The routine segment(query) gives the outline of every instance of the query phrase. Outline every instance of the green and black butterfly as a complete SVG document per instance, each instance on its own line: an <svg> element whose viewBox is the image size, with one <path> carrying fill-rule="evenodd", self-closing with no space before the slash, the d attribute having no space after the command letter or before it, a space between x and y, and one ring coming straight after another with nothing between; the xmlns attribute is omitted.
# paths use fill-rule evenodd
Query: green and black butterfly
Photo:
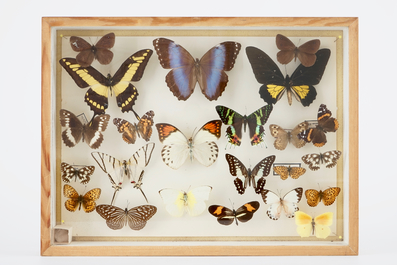
<svg viewBox="0 0 397 265"><path fill-rule="evenodd" d="M255 47L247 47L246 52L254 73L256 79L259 83L263 84L260 88L259 93L262 99L269 104L273 104L277 103L285 92L287 92L288 102L290 106L292 103L292 94L304 106L308 106L315 100L317 93L315 87L312 85L317 85L321 80L330 56L330 49L321 49L316 52L316 61L312 66L306 67L300 64L289 78L288 74L284 79L284 77L276 63L263 51Z"/></svg>
<svg viewBox="0 0 397 265"><path fill-rule="evenodd" d="M246 127L248 123L249 134L251 141L251 145L257 145L263 142L264 130L262 125L266 123L273 108L273 105L267 105L257 110L251 114L247 116L245 115L243 116L235 111L227 107L218 105L216 109L223 123L229 126L226 131L226 135L230 144L240 146L241 142L242 132L242 128L244 124L244 132L246 132Z"/></svg>
<svg viewBox="0 0 397 265"><path fill-rule="evenodd" d="M133 107L138 96L138 92L135 86L130 83L132 81L139 81L142 77L146 66L153 52L151 49L145 49L137 52L126 59L114 75L113 77L109 75L106 77L97 70L91 66L83 67L73 58L62 58L59 62L80 88L85 88L90 87L85 94L85 101L90 107L96 115L105 113L105 111L108 107L108 98L109 90L115 93L117 104L123 112L133 111L139 120L139 116L134 112Z"/></svg>

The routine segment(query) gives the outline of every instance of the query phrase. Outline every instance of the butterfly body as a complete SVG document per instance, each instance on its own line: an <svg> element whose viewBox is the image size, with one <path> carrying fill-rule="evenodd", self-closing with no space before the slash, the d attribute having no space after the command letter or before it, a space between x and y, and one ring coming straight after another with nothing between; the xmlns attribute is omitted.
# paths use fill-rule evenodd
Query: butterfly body
<svg viewBox="0 0 397 265"><path fill-rule="evenodd" d="M101 190L102 189L96 188L89 191L84 195L79 195L75 189L71 186L65 183L63 191L65 197L69 199L65 201L65 207L68 211L75 212L77 209L80 210L82 205L84 211L87 213L91 212L95 209L96 205L95 201L100 198Z"/></svg>
<svg viewBox="0 0 397 265"><path fill-rule="evenodd" d="M296 62L297 57L305 67L310 67L315 63L316 59L316 53L320 46L320 39L315 39L307 42L298 47L296 47L294 43L286 37L280 34L276 34L276 45L280 50L277 54L277 60L282 64L287 64L292 61L293 58Z"/></svg>
<svg viewBox="0 0 397 265"><path fill-rule="evenodd" d="M66 128L62 133L62 139L66 146L71 147L75 146L81 140L87 143L91 148L96 149L100 146L103 141L103 137L102 132L106 130L110 116L106 114L95 116L92 121L87 124L83 124L73 113L67 110L61 109L59 113L60 117L61 126L66 127Z"/></svg>
<svg viewBox="0 0 397 265"><path fill-rule="evenodd" d="M229 170L232 176L236 176L234 183L239 194L244 194L247 187L252 185L256 193L260 194L264 187L266 182L265 178L270 173L271 167L275 159L274 155L266 157L259 162L252 170L249 168L247 169L241 161L234 156L227 153L225 156L229 166Z"/></svg>
<svg viewBox="0 0 397 265"><path fill-rule="evenodd" d="M73 50L80 53L76 57L77 62L82 66L86 67L90 66L94 59L97 59L100 64L106 65L110 63L113 58L113 53L109 49L113 47L115 42L115 33L110 33L105 35L94 45L89 44L88 42L81 38L76 36L71 36L70 41L71 46Z"/></svg>
<svg viewBox="0 0 397 265"><path fill-rule="evenodd" d="M331 226L333 222L333 212L327 212L319 215L314 218L307 214L301 211L297 211L295 214L295 222L297 225L297 230L298 234L302 237L309 237L310 235L314 235L318 238L322 238L323 239L328 237L331 233L329 226Z"/></svg>
<svg viewBox="0 0 397 265"><path fill-rule="evenodd" d="M255 47L247 47L246 52L256 79L258 83L263 84L260 88L259 93L262 99L269 104L276 104L286 91L289 105L291 105L293 96L304 106L308 106L315 100L317 93L315 87L321 80L330 56L330 49L321 49L316 54L317 59L311 67L306 67L301 64L295 70L291 76L287 75L284 77L279 68L271 58L266 53Z"/></svg>
<svg viewBox="0 0 397 265"><path fill-rule="evenodd" d="M302 197L303 189L299 187L288 192L282 197L280 197L270 190L264 189L261 192L262 198L265 203L270 205L267 211L267 214L270 219L277 220L279 219L283 210L288 218L294 217L294 213L299 210L297 203L299 203Z"/></svg>
<svg viewBox="0 0 397 265"><path fill-rule="evenodd" d="M165 69L172 69L166 76L166 82L172 93L180 100L185 100L189 98L193 92L197 82L198 82L202 92L208 100L216 100L223 92L228 82L228 77L225 71L229 71L233 68L237 56L241 48L240 44L236 42L224 42L217 45L204 54L201 59L195 58L185 49L180 45L171 40L164 38L159 38L152 41L157 53L161 66Z"/></svg>
<svg viewBox="0 0 397 265"><path fill-rule="evenodd" d="M190 216L195 216L199 215L206 209L206 205L204 201L208 200L212 187L208 186L201 186L193 189L187 192L174 189L163 189L159 191L160 196L162 197L163 201L166 205L166 209L169 214L173 216L178 217L182 216L186 210Z"/></svg>
<svg viewBox="0 0 397 265"><path fill-rule="evenodd" d="M317 119L318 123L315 128L310 128L298 134L299 138L304 140L307 142L312 142L316 147L320 147L324 146L327 142L326 135L327 132L335 132L339 128L339 124L337 120L330 115L332 115L331 111L327 108L325 104L321 104L318 111Z"/></svg>
<svg viewBox="0 0 397 265"><path fill-rule="evenodd" d="M275 142L274 143L274 147L278 150L284 150L288 144L288 143L292 143L296 148L300 148L304 146L306 143L303 139L298 139L298 134L304 131L308 128L308 123L306 122L302 122L297 125L294 129L290 130L288 130L284 129L277 125L273 124L269 125L269 129L272 136L276 138Z"/></svg>
<svg viewBox="0 0 397 265"><path fill-rule="evenodd" d="M144 205L135 207L128 210L127 208L123 209L112 205L97 205L96 210L101 217L105 219L108 227L114 230L117 230L122 228L128 224L129 227L134 230L140 230L145 227L148 220L157 212L157 207L150 205Z"/></svg>
<svg viewBox="0 0 397 265"><path fill-rule="evenodd" d="M95 167L93 166L85 166L80 168L76 168L62 161L61 166L61 170L62 174L61 177L64 182L69 183L74 177L75 181L79 179L82 184L87 184L90 180L90 176L94 173Z"/></svg>
<svg viewBox="0 0 397 265"><path fill-rule="evenodd" d="M256 145L260 144L264 141L263 138L265 133L262 125L266 123L273 108L273 105L267 105L257 110L248 116L244 115L244 116L231 109L224 106L217 105L216 110L223 123L230 126L226 129L226 136L230 144L239 146L241 145L242 131L244 127L244 132L246 132L246 126L248 125L249 132L249 136L251 141L251 145Z"/></svg>
<svg viewBox="0 0 397 265"><path fill-rule="evenodd" d="M62 58L59 62L80 88L85 88L90 87L85 94L85 101L96 114L103 114L108 107L108 99L109 91L115 93L117 105L120 107L122 112L133 111L133 106L138 95L138 92L135 86L130 83L132 81L139 81L142 77L147 64L153 52L152 50L147 49L139 51L127 58L112 77L109 73L106 78L105 76L91 66L84 67L79 64L75 58Z"/></svg>
<svg viewBox="0 0 397 265"><path fill-rule="evenodd" d="M232 210L224 206L218 205L213 205L209 206L208 210L210 214L216 217L218 222L223 225L228 225L232 224L235 219L236 225L238 225L238 221L242 222L246 222L252 219L254 213L259 209L260 205L258 201L253 201L247 203L240 207L236 210Z"/></svg>
<svg viewBox="0 0 397 265"><path fill-rule="evenodd" d="M279 175L282 180L286 180L290 175L292 179L297 179L306 172L306 169L305 169L301 167L292 167L289 165L288 167L284 166L275 166L273 167L275 172Z"/></svg>
<svg viewBox="0 0 397 265"><path fill-rule="evenodd" d="M219 139L222 122L219 120L213 120L205 124L198 130L196 134L188 139L181 131L171 124L161 123L155 124L159 134L159 139L164 145L161 153L163 161L165 164L173 169L178 169L189 157L192 161L194 157L202 164L206 166L212 165L216 160L218 156L218 147L214 141Z"/></svg>
<svg viewBox="0 0 397 265"><path fill-rule="evenodd" d="M322 201L325 206L327 206L331 205L335 202L336 198L340 192L340 188L338 187L332 187L322 191L323 190L318 191L313 189L309 189L305 191L305 195L309 206L313 207L317 206L320 201Z"/></svg>

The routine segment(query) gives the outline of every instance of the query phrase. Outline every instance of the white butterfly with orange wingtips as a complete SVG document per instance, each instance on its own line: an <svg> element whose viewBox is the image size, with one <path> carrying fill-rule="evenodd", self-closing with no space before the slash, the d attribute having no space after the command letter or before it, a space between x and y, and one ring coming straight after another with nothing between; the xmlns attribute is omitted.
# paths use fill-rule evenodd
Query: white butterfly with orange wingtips
<svg viewBox="0 0 397 265"><path fill-rule="evenodd" d="M329 226L331 226L333 222L333 212L327 212L319 215L313 218L309 215L301 211L297 211L295 214L295 222L297 225L297 230L298 234L302 237L308 237L314 234L318 238L327 238L331 233Z"/></svg>
<svg viewBox="0 0 397 265"><path fill-rule="evenodd" d="M208 167L214 163L218 156L218 147L214 141L220 138L220 133L222 124L221 120L215 120L208 122L201 127L195 135L188 139L181 131L171 124L161 123L155 124L158 131L160 142L164 144L161 154L163 160L166 165L173 169L178 169L185 162L188 157L192 160L195 158L202 164Z"/></svg>
<svg viewBox="0 0 397 265"><path fill-rule="evenodd" d="M173 216L178 217L182 216L186 209L190 216L196 216L201 214L207 207L204 201L208 200L212 187L208 186L201 186L190 190L189 192L173 189L168 188L160 190L159 193L163 200L166 205L166 209L169 214Z"/></svg>

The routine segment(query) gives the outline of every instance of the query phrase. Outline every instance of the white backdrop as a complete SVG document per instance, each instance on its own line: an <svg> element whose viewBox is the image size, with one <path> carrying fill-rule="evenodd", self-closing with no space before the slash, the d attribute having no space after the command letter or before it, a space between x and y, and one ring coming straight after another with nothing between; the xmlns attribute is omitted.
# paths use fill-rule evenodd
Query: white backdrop
<svg viewBox="0 0 397 265"><path fill-rule="evenodd" d="M397 182L394 171L387 166L394 162L395 141L384 143L387 135L371 124L388 124L387 131L394 131L392 106L397 95L390 77L395 76L393 64L397 58L390 43L395 43L394 32L396 23L392 20L395 9L391 1L364 2L358 1L347 2L338 0L321 3L317 1L294 1L289 0L268 2L264 1L246 1L242 2L202 0L196 5L182 1L116 1L97 1L93 3L78 1L69 1L58 4L53 1L7 1L0 2L0 24L2 35L0 45L2 53L3 101L0 107L3 114L2 137L2 157L0 161L2 214L0 220L2 246L0 250L0 264L7 264L69 264L106 264L114 262L114 258L66 258L40 257L40 167L41 55L41 16L269 16L359 16L360 33L360 167L360 255L356 257L236 257L165 258L159 257L117 258L121 262L126 261L136 263L156 262L164 264L185 263L200 264L204 262L237 264L243 262L262 263L269 262L303 264L310 262L320 262L324 264L369 264L385 262L395 257L394 238L397 234L393 221L397 217L394 208L389 208L397 198L394 188Z"/></svg>

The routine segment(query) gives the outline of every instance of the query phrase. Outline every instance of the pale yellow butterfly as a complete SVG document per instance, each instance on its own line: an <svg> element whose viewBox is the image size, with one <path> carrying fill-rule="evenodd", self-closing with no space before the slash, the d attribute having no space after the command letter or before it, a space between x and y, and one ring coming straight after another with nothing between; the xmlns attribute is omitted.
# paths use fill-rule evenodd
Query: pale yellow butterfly
<svg viewBox="0 0 397 265"><path fill-rule="evenodd" d="M309 215L301 211L295 211L295 222L297 226L297 230L298 234L302 237L308 237L314 234L318 238L326 238L330 235L331 231L329 226L331 226L333 222L333 212L327 212L319 215L313 218Z"/></svg>

